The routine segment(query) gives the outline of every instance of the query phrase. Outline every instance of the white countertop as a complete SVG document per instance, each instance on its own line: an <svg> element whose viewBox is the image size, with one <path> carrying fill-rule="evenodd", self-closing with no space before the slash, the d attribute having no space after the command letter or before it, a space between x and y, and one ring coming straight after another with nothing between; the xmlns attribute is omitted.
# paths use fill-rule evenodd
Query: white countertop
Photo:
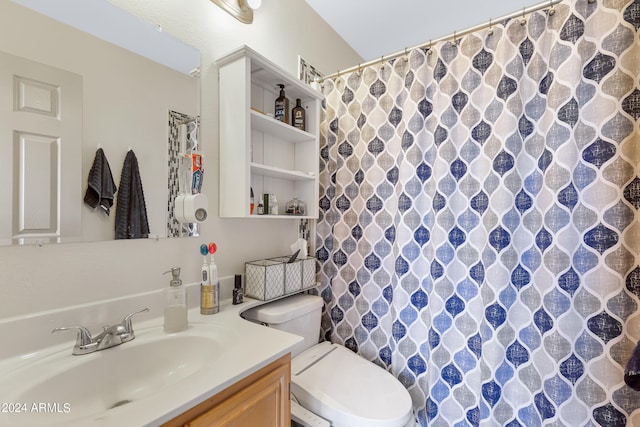
<svg viewBox="0 0 640 427"><path fill-rule="evenodd" d="M73 356L69 344L52 346L29 354L0 360L0 426L100 426L157 426L173 418L289 352L292 346L301 341L300 337L253 323L240 317L241 312L262 302L246 298L244 304L232 306L230 300L222 301L220 313L206 316L199 313L199 308L189 310L189 328L185 331L170 335L183 338L225 335L224 346L207 348L197 357L201 360L207 358L209 352L215 362L181 380L131 402L97 414L78 409L74 412L74 402L61 402L58 397L64 393L45 394L42 402L23 402L18 400L26 388L31 387L44 377L56 375L46 370L48 361L56 359L57 366L73 367L84 362L91 362L91 358L104 357L107 352L122 351L126 347L153 341L161 343L166 334L162 330L162 316L136 324L134 317L135 340L119 346L82 356ZM90 386L100 391L101 384L91 374L81 380L86 380ZM59 382L62 386L64 379L64 368ZM11 384L17 378L23 378L19 384ZM156 351L162 352L161 344L155 347ZM48 408L33 405L49 404ZM135 358L145 358L144 353Z"/></svg>

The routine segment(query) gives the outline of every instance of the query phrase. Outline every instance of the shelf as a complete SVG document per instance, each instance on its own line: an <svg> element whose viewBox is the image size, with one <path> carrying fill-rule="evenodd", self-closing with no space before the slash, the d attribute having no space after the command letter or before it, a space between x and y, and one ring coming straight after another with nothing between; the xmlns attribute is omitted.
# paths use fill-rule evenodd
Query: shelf
<svg viewBox="0 0 640 427"><path fill-rule="evenodd" d="M267 176L275 178L286 179L296 181L313 181L316 179L315 175L311 175L300 171L293 171L251 162L250 165L252 173L264 176Z"/></svg>
<svg viewBox="0 0 640 427"><path fill-rule="evenodd" d="M261 215L253 214L248 216L251 218L270 219L317 219L317 218L313 216L301 215Z"/></svg>
<svg viewBox="0 0 640 427"><path fill-rule="evenodd" d="M296 128L290 125L258 112L251 110L251 124L252 128L260 132L267 133L276 137L284 141L295 143L302 142L312 142L316 140L314 135Z"/></svg>
<svg viewBox="0 0 640 427"><path fill-rule="evenodd" d="M317 219L319 215L319 135L322 94L247 46L242 46L216 61L219 68L220 159L219 170L220 181L219 194L220 217L224 218ZM283 215L251 215L249 195L251 191L257 196L264 194L274 194L282 203L296 196L307 205L307 216ZM273 113L275 100L278 96L277 84L284 84L290 102L299 98L306 112L306 131L302 131L265 113Z"/></svg>

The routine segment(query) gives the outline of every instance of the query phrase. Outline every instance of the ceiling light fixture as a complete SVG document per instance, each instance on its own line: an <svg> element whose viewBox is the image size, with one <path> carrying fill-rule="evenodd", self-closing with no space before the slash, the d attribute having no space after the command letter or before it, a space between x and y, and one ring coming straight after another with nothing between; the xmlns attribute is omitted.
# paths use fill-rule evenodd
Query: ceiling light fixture
<svg viewBox="0 0 640 427"><path fill-rule="evenodd" d="M257 9L261 6L262 0L210 0L215 4L243 23L250 24L253 22L253 11Z"/></svg>

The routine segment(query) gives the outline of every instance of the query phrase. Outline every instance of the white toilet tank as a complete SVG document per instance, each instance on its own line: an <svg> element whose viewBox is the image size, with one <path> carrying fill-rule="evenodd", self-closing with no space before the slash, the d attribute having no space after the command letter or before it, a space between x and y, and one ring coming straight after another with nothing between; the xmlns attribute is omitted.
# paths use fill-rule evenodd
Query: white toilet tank
<svg viewBox="0 0 640 427"><path fill-rule="evenodd" d="M320 336L321 316L323 301L321 297L313 295L301 294L297 294L288 297L261 305L244 311L241 315L244 318L259 323L303 337L303 342L297 344L291 351L293 358L306 349L318 344Z"/></svg>

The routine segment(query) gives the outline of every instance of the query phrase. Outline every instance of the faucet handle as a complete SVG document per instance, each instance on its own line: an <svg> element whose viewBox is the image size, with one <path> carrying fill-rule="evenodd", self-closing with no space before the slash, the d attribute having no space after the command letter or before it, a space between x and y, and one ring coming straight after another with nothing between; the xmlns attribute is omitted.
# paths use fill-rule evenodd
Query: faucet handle
<svg viewBox="0 0 640 427"><path fill-rule="evenodd" d="M93 340L90 331L85 327L75 325L77 326L62 327L58 327L52 330L52 334L61 331L71 330L76 329L78 330L75 347L74 346L73 354L84 354L92 351L92 349L96 344Z"/></svg>
<svg viewBox="0 0 640 427"><path fill-rule="evenodd" d="M149 308L144 308L142 310L128 314L122 321L121 324L125 331L124 332L128 334L133 334L133 330L132 323L131 319L134 315L149 311Z"/></svg>

